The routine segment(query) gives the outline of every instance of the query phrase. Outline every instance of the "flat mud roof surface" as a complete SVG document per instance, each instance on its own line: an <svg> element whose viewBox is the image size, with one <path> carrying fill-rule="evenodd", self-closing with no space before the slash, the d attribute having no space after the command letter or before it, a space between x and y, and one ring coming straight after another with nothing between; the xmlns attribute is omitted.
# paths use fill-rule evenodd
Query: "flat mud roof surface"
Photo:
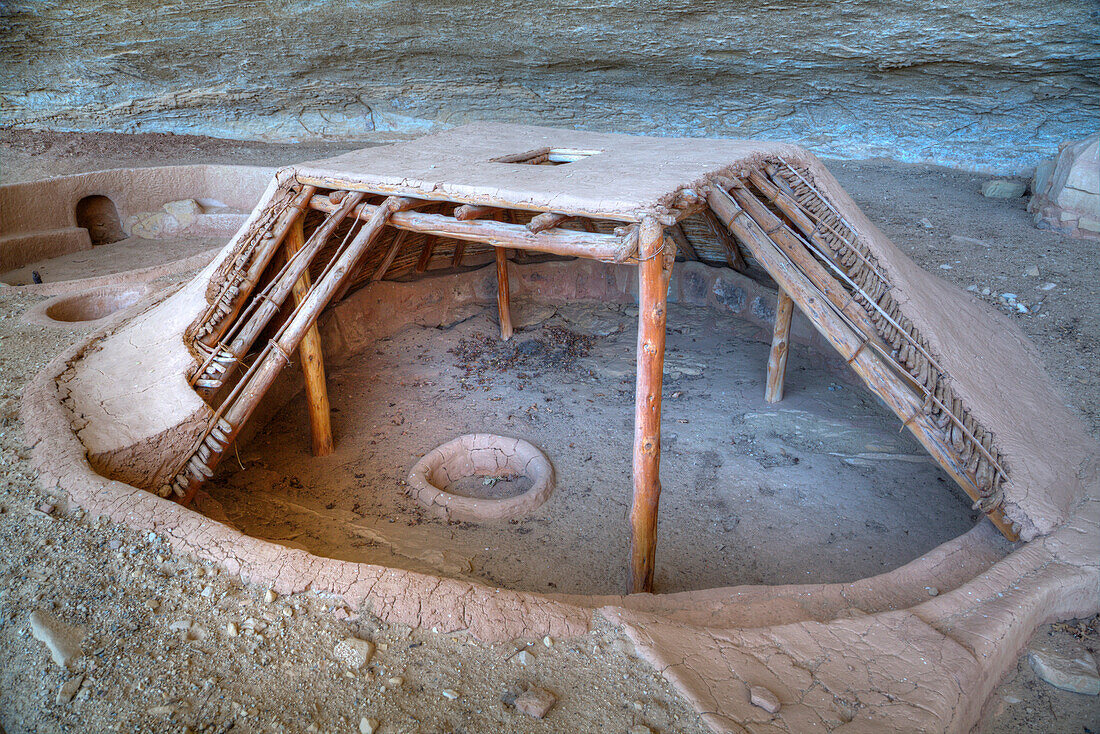
<svg viewBox="0 0 1100 734"><path fill-rule="evenodd" d="M396 145L359 150L328 159L299 164L291 168L301 176L333 179L386 191L427 194L444 193L455 199L474 202L487 198L535 209L590 212L616 218L635 219L641 212L654 212L679 191L731 166L767 155L794 154L794 146L756 141L642 137L494 123L477 123ZM533 164L543 154L557 159L557 165Z"/></svg>

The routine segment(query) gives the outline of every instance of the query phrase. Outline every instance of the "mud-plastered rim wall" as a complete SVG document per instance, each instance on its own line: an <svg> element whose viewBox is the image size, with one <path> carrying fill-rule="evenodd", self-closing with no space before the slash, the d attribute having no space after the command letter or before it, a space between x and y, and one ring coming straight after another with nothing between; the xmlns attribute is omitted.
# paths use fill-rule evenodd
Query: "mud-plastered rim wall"
<svg viewBox="0 0 1100 734"><path fill-rule="evenodd" d="M771 587L736 587L662 596L578 597L524 593L385 567L326 559L249 536L186 507L94 473L71 426L58 379L80 355L120 324L114 320L57 358L26 386L23 419L40 481L92 515L164 536L175 551L214 562L246 581L268 585L285 594L310 590L340 596L349 606L395 622L469 634L490 641L547 636L566 638L586 633L597 613L619 626L635 643L639 651L686 696L715 731L735 731L761 714L748 703L748 685L764 684L781 699L784 717L809 716L843 726L845 717L831 693L814 701L808 691L839 691L856 704L857 719L878 731L904 731L918 725L934 730L966 732L979 716L982 705L1037 623L1095 613L1100 576L1093 547L1100 519L1095 465L1087 468L1093 489L1061 530L1023 546L1002 560L988 550L995 531L987 523L892 572L847 584ZM924 664L930 657L942 660L932 671ZM941 594L930 600L926 588L937 587ZM894 701L888 708L877 708L887 695ZM763 653L773 656L767 666L759 662ZM880 660L893 654L894 662L883 667Z"/></svg>

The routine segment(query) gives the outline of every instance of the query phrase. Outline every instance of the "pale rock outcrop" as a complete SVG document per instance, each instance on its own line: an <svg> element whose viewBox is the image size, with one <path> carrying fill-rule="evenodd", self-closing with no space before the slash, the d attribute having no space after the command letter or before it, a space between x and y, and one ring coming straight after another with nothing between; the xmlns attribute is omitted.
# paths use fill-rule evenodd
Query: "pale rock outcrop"
<svg viewBox="0 0 1100 734"><path fill-rule="evenodd" d="M1034 215L1035 224L1041 228L1050 228L1072 237L1100 240L1100 133L1096 133L1081 140L1063 143L1055 159L1045 161L1038 166L1032 186L1033 194L1027 210Z"/></svg>

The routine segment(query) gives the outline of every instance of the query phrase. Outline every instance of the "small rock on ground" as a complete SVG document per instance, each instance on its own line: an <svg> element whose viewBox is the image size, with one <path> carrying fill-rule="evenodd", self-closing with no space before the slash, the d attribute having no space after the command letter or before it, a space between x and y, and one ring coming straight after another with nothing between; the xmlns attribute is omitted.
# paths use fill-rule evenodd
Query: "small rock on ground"
<svg viewBox="0 0 1100 734"><path fill-rule="evenodd" d="M362 717L359 723L359 730L361 734L374 734L378 730L379 722L373 718Z"/></svg>
<svg viewBox="0 0 1100 734"><path fill-rule="evenodd" d="M369 663L373 655L375 647L372 642L356 638L349 638L338 643L335 647L333 653L337 659L353 670L359 670Z"/></svg>
<svg viewBox="0 0 1100 734"><path fill-rule="evenodd" d="M515 699L515 708L533 718L540 719L544 718L556 701L556 697L545 689L534 687L529 689Z"/></svg>
<svg viewBox="0 0 1100 734"><path fill-rule="evenodd" d="M1036 674L1045 681L1058 688L1068 691L1090 695L1100 695L1100 678L1095 661L1090 653L1082 645L1074 643L1063 652L1044 645L1035 647L1029 651L1029 661Z"/></svg>
<svg viewBox="0 0 1100 734"><path fill-rule="evenodd" d="M981 191L982 195L988 198L1007 199L1011 199L1023 196L1027 189L1027 183L1020 181L1014 181L1002 179L996 179L985 182L982 186Z"/></svg>
<svg viewBox="0 0 1100 734"><path fill-rule="evenodd" d="M81 643L85 634L82 629L64 624L47 611L37 610L30 615L30 623L33 636L47 646L55 663L61 666L66 667L81 656Z"/></svg>
<svg viewBox="0 0 1100 734"><path fill-rule="evenodd" d="M65 704L72 701L79 689L84 679L84 674L81 673L68 680L61 685L58 691L56 698L57 704Z"/></svg>
<svg viewBox="0 0 1100 734"><path fill-rule="evenodd" d="M776 695L766 688L762 686L751 686L750 691L750 700L752 704L772 714L777 713L780 709L780 703Z"/></svg>

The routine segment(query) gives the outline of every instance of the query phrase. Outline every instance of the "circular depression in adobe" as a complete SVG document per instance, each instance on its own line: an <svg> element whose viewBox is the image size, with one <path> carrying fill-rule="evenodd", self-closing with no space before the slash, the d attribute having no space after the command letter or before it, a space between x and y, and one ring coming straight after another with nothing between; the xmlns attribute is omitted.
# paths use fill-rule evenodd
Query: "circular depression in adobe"
<svg viewBox="0 0 1100 734"><path fill-rule="evenodd" d="M57 297L42 304L40 313L46 320L70 325L97 321L134 305L150 292L148 286L128 284L101 287L73 295Z"/></svg>
<svg viewBox="0 0 1100 734"><path fill-rule="evenodd" d="M435 448L413 466L408 479L410 494L424 507L441 511L447 518L471 521L515 518L527 514L544 503L553 489L553 468L544 454L532 444L521 439L489 434L466 434ZM521 488L520 493L509 496L485 496L500 493L483 491L484 486L496 489L503 485Z"/></svg>

